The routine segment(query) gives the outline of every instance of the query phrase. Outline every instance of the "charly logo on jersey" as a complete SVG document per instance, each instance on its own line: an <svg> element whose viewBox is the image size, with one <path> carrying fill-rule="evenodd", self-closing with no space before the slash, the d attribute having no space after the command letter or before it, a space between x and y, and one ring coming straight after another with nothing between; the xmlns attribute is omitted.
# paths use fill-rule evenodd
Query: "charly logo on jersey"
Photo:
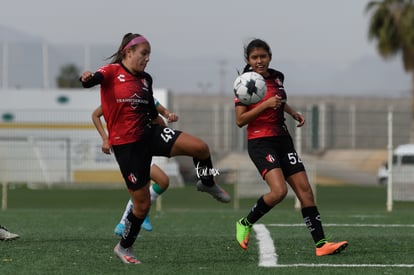
<svg viewBox="0 0 414 275"><path fill-rule="evenodd" d="M120 82L125 82L125 75L123 74L119 74L117 77Z"/></svg>
<svg viewBox="0 0 414 275"><path fill-rule="evenodd" d="M274 163L275 161L275 159L273 155L269 154L266 156L266 160L271 163Z"/></svg>

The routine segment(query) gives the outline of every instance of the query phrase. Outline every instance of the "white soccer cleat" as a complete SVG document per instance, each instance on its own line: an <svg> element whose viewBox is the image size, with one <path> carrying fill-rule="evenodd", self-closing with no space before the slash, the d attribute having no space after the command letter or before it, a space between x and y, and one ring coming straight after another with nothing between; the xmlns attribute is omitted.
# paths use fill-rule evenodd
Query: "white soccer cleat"
<svg viewBox="0 0 414 275"><path fill-rule="evenodd" d="M4 226L0 226L0 240L13 240L19 238L20 236L16 234L9 232Z"/></svg>
<svg viewBox="0 0 414 275"><path fill-rule="evenodd" d="M128 248L123 248L119 243L114 247L114 251L115 255L119 257L122 261L123 262L127 264L141 264L141 263L136 257L134 253L133 248L132 246Z"/></svg>
<svg viewBox="0 0 414 275"><path fill-rule="evenodd" d="M226 191L216 184L215 184L212 186L207 186L203 184L202 184L201 180L196 183L196 184L198 191L209 193L212 196L217 200L224 203L227 203L231 201L231 197L230 196Z"/></svg>

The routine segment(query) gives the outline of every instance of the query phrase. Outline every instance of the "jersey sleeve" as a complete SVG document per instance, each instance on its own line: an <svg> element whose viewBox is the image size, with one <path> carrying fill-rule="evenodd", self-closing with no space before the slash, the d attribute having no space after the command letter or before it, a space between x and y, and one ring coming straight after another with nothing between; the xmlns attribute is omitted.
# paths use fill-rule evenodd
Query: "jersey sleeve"
<svg viewBox="0 0 414 275"><path fill-rule="evenodd" d="M103 83L102 82L104 78L102 74L98 71L93 74L93 75L88 81L84 82L80 79L83 88L90 88L101 83Z"/></svg>
<svg viewBox="0 0 414 275"><path fill-rule="evenodd" d="M153 119L157 118L159 114L156 108L156 104L159 104L158 100L155 99L153 95L153 90L152 86L153 82L151 75L147 73L144 73L145 80L147 81L150 94L150 101L152 101L153 102L149 102L149 116L152 120Z"/></svg>

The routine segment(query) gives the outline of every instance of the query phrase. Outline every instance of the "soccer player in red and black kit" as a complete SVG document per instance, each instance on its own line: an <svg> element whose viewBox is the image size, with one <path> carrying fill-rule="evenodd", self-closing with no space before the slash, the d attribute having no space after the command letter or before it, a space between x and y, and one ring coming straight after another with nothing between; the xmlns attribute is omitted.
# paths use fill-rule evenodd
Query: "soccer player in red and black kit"
<svg viewBox="0 0 414 275"><path fill-rule="evenodd" d="M252 226L256 222L276 205L284 199L288 192L286 181L293 189L301 204L304 221L311 234L316 246L316 255L320 256L338 253L347 247L348 243L344 241L336 243L328 241L325 237L319 212L316 206L312 190L303 164L294 147L292 139L285 124L285 112L298 122L298 127L303 126L305 121L304 116L295 110L286 102L287 96L283 86L284 76L281 72L269 68L272 56L271 50L268 44L260 39L253 39L245 49L245 55L246 65L243 72L253 71L262 75L266 81L267 91L265 97L257 103L248 106L243 104L235 97L236 124L240 127L247 125L248 151L249 155L259 172L271 190L259 198L246 217L241 218L236 224L236 238L240 246L244 249L248 249L248 242Z"/></svg>
<svg viewBox="0 0 414 275"><path fill-rule="evenodd" d="M100 84L101 104L104 118L107 124L109 141L133 202L133 211L128 215L123 234L120 241L114 248L114 252L124 263L133 264L140 264L133 251L133 245L138 235L142 223L150 208L150 194L149 190L150 178L150 169L152 156L163 156L170 157L178 155L185 155L192 156L197 169L203 169L203 171L213 171L212 163L208 145L203 141L186 133L157 124L160 118L155 107L152 88L152 77L145 70L151 51L150 44L146 38L138 34L127 33L123 38L117 52L112 57L111 63L100 68L94 73L87 71L82 74L81 80L83 87L88 88ZM208 193L221 202L230 202L230 196L214 182L214 174L204 172L197 183L197 190Z"/></svg>

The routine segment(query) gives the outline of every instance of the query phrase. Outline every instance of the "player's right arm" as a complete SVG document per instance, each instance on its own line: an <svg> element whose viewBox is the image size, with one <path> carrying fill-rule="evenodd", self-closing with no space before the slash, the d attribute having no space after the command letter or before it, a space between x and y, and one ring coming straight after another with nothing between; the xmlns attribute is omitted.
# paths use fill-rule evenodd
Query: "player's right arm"
<svg viewBox="0 0 414 275"><path fill-rule="evenodd" d="M98 72L93 73L90 71L87 71L83 72L81 77L80 78L81 83L84 88L89 88L99 84L102 83L103 79L104 78L102 73L98 71Z"/></svg>
<svg viewBox="0 0 414 275"><path fill-rule="evenodd" d="M103 114L101 105L97 108L96 108L92 114L92 119L93 123L96 128L102 139L102 151L106 154L110 154L111 148L109 144L108 137L108 136L103 126L101 119L102 114Z"/></svg>
<svg viewBox="0 0 414 275"><path fill-rule="evenodd" d="M243 104L239 103L236 102L235 112L236 118L236 122L237 126L241 128L242 127L248 124L254 120L263 112L269 108L276 108L280 107L281 102L281 98L279 96L269 97L268 99L261 102L253 108L252 108L248 110L247 106Z"/></svg>

